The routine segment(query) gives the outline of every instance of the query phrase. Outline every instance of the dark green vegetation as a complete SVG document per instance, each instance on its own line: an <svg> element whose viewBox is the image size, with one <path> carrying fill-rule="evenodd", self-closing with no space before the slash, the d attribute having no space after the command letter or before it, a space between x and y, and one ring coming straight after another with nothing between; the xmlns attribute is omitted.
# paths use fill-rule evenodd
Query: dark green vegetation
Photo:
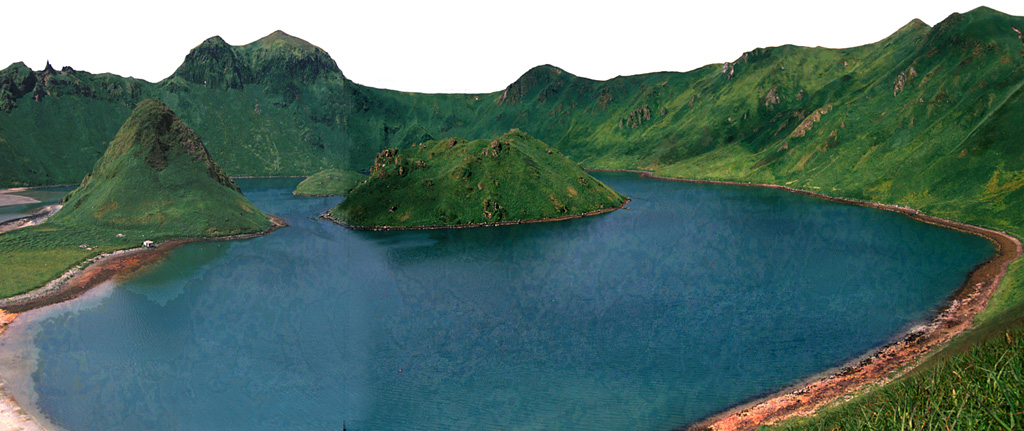
<svg viewBox="0 0 1024 431"><path fill-rule="evenodd" d="M234 47L215 37L198 46L172 76L158 83L64 69L33 72L18 63L0 72L0 186L63 184L75 182L87 172L136 102L145 98L163 99L205 138L211 152L232 175L304 175L329 167L365 168L383 148L404 148L443 136L495 137L511 128L522 128L586 167L647 169L669 176L783 184L831 195L910 206L931 214L1024 236L1024 147L1020 131L1024 120L1024 20L982 7L965 14L954 14L932 28L916 20L878 43L847 49L791 47L758 48L729 63L712 65L684 73L655 73L594 82L550 66L535 67L503 91L477 95L410 94L361 86L346 79L325 52L280 32L246 46ZM980 320L997 319L1024 300L1024 269L1016 262Z"/></svg>
<svg viewBox="0 0 1024 431"><path fill-rule="evenodd" d="M207 237L260 232L272 226L268 218L244 197L237 186L210 157L197 135L176 117L167 106L157 100L145 100L133 111L90 174L86 175L81 186L69 194L62 209L43 224L6 233L0 236L0 256L4 263L4 277L0 278L0 296L10 296L40 286L87 258L109 251L140 246L143 241L191 237Z"/></svg>
<svg viewBox="0 0 1024 431"><path fill-rule="evenodd" d="M308 177L297 185L293 193L297 195L320 196L325 196L336 195L345 196L355 187L360 183L366 180L367 176L358 172L339 169L326 169Z"/></svg>
<svg viewBox="0 0 1024 431"><path fill-rule="evenodd" d="M456 138L425 142L403 150L386 149L377 156L368 181L353 190L346 200L330 211L332 217L346 224L359 227L447 226L510 222L570 216L619 207L627 199L599 181L542 142L519 130L513 130L492 140L468 141Z"/></svg>

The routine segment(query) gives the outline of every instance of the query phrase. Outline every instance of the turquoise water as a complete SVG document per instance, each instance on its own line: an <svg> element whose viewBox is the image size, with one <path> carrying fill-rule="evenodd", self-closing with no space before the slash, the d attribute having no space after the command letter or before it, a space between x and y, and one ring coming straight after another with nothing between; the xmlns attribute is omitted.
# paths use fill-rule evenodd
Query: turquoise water
<svg viewBox="0 0 1024 431"><path fill-rule="evenodd" d="M831 203L773 190L663 182L623 175L601 175L602 180L633 199L628 209L580 220L509 227L420 232L354 232L314 218L341 198L300 198L289 194L297 180L240 180L247 196L267 212L283 216L292 227L252 240L190 244L172 251L164 262L86 299L22 316L4 342L28 344L33 351L24 365L33 369L18 401L36 394L35 407L56 425L75 430L310 430L394 430L671 430L848 361L930 317L973 267L993 253L987 240L921 223L893 213Z"/></svg>

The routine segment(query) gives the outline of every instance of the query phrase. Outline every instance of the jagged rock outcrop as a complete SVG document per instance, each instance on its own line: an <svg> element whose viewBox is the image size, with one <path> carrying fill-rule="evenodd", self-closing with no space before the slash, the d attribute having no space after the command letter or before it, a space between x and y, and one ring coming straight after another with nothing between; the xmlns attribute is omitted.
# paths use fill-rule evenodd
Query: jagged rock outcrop
<svg viewBox="0 0 1024 431"><path fill-rule="evenodd" d="M625 128L636 129L642 126L646 122L652 120L652 111L648 105L644 104L631 111L626 118L620 119L618 126L620 128Z"/></svg>
<svg viewBox="0 0 1024 431"><path fill-rule="evenodd" d="M910 82L914 78L917 76L917 72L913 66L910 66L906 71L902 71L896 78L894 84L893 96L897 95L904 90L906 84Z"/></svg>
<svg viewBox="0 0 1024 431"><path fill-rule="evenodd" d="M764 107L772 107L780 103L780 97L778 93L777 87L772 87L766 95L764 99Z"/></svg>

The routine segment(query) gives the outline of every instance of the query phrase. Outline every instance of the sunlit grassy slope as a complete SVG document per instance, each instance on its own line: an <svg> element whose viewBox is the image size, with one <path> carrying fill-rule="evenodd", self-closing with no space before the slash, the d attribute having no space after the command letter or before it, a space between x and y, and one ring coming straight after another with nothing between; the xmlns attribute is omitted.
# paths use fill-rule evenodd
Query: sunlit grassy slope
<svg viewBox="0 0 1024 431"><path fill-rule="evenodd" d="M92 171L67 198L62 209L42 225L16 230L0 235L0 259L4 276L0 278L0 296L9 296L40 286L88 257L113 250L140 246L144 240L192 237L203 237L260 232L270 227L269 218L243 197L237 186L212 160L196 134L177 118L167 106L156 100L144 100L131 114Z"/></svg>
<svg viewBox="0 0 1024 431"><path fill-rule="evenodd" d="M382 148L405 148L446 136L497 137L512 128L522 129L586 167L647 169L668 176L784 184L827 194L911 206L931 214L1024 235L1024 93L1024 19L981 7L965 14L954 14L932 28L915 20L878 43L844 50L787 46L755 49L728 63L711 65L684 73L654 73L593 82L549 65L534 68L503 90L487 94L465 95L411 94L362 86L347 80L326 53L305 42L279 32L246 46L231 46L214 37L196 48L172 77L157 83L69 70L33 72L18 63L0 73L0 186L75 183L89 170L132 107L143 98L163 99L197 130L227 173L237 175L308 175L326 168L367 169ZM1004 318L1024 302L1024 271L1015 263L980 320L990 322ZM899 397L919 397L922 392L908 391Z"/></svg>
<svg viewBox="0 0 1024 431"><path fill-rule="evenodd" d="M346 200L330 211L331 216L350 225L364 227L393 227L451 225L509 222L576 215L620 206L627 199L602 183L539 140L519 130L513 130L496 138L470 141L454 138L426 142L403 150L386 149L377 156L368 180L352 191Z"/></svg>

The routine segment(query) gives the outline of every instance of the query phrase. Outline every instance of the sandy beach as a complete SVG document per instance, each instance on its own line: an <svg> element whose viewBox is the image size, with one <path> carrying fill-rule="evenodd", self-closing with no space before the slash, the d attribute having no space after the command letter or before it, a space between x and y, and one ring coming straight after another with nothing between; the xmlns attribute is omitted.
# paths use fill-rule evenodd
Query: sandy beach
<svg viewBox="0 0 1024 431"><path fill-rule="evenodd" d="M5 206L37 203L41 202L33 198L9 193L6 189L5 191L0 191L0 207Z"/></svg>

